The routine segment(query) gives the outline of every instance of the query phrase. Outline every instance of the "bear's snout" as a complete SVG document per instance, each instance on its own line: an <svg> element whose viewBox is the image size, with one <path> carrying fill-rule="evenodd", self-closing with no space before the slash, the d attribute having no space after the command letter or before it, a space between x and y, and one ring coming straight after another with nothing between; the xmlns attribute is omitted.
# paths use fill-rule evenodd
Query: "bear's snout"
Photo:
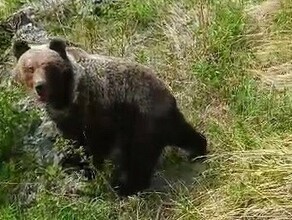
<svg viewBox="0 0 292 220"><path fill-rule="evenodd" d="M36 83L34 88L37 94L43 102L44 100L45 102L45 98L46 90L45 92L46 87L45 82L40 82Z"/></svg>

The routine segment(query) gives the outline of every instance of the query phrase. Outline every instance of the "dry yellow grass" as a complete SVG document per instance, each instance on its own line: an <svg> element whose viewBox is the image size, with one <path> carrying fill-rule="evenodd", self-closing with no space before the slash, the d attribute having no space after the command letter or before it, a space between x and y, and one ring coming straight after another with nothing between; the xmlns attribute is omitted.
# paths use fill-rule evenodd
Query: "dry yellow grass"
<svg viewBox="0 0 292 220"><path fill-rule="evenodd" d="M247 13L260 24L262 25L270 19L274 14L278 12L278 11L281 7L281 0L266 0L257 5L253 5L247 8Z"/></svg>
<svg viewBox="0 0 292 220"><path fill-rule="evenodd" d="M279 0L268 0L261 3L261 4L251 8L248 12L250 16L258 22L257 24L260 28L258 33L259 35L257 39L257 46L253 49L257 60L256 67L253 71L264 83L281 91L286 89L292 88L292 65L291 61L292 55L292 49L291 30L275 30L270 28L273 23L273 19L276 13L280 10L285 10L288 12L292 10L288 8L289 1L284 2Z"/></svg>

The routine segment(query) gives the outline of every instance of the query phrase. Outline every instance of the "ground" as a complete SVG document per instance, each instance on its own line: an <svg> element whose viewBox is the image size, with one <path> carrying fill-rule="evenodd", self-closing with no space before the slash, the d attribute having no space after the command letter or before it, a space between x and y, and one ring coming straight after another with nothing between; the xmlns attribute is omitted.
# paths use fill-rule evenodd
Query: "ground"
<svg viewBox="0 0 292 220"><path fill-rule="evenodd" d="M165 177L168 184L161 190L163 179L157 177L153 182L153 191L121 201L111 193L106 180L109 173L105 170L94 183L79 181L77 176L64 174L58 167L51 165L40 167L36 166L30 154L20 152L25 147L22 139L30 130L39 114L34 111L15 111L14 106L24 94L11 86L1 86L0 105L0 158L2 162L0 169L0 219L209 219L291 219L292 213L292 93L292 46L291 34L292 28L292 2L288 0L281 0L211 1L185 0L126 0L119 3L106 5L92 12L80 4L65 9L61 7L43 16L46 29L53 34L63 36L70 40L79 44L88 51L108 55L121 56L144 63L156 70L158 75L169 85L177 99L180 107L188 119L207 135L210 145L211 153L204 166L190 165L171 151L167 152L157 175ZM21 5L15 0L5 4L0 10L0 16L4 17L15 10ZM64 145L61 139L56 145ZM23 194L33 191L29 196ZM152 192L158 188L160 192Z"/></svg>

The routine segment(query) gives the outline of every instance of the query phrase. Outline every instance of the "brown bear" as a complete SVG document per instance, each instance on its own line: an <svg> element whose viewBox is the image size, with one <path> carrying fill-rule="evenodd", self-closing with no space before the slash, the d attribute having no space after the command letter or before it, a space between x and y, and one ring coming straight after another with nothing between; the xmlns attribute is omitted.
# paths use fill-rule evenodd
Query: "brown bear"
<svg viewBox="0 0 292 220"><path fill-rule="evenodd" d="M176 146L188 151L191 158L207 155L207 142L205 136L195 130L186 120L178 108L175 98L161 80L157 78L151 69L141 64L124 60L124 59L91 54L79 48L67 46L64 40L59 38L53 38L47 45L31 48L26 41L14 41L13 49L17 62L13 71L16 80L36 96L38 100L44 104L49 115L66 138L76 141L79 145L83 145L87 153L93 157L93 163L97 167L114 151L118 152L115 162L115 169L111 184L120 196L125 196L134 194L145 189L149 186L155 166L165 146Z"/></svg>

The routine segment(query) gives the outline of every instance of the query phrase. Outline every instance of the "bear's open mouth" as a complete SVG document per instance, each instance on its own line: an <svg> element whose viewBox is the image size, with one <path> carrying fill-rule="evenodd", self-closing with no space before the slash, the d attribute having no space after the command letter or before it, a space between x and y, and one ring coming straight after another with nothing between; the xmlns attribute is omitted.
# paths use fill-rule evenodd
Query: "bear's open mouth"
<svg viewBox="0 0 292 220"><path fill-rule="evenodd" d="M47 96L45 91L40 92L42 93L38 93L38 101L42 102L46 102L47 100Z"/></svg>
<svg viewBox="0 0 292 220"><path fill-rule="evenodd" d="M46 102L46 98L43 96L39 96L38 100L42 102Z"/></svg>

